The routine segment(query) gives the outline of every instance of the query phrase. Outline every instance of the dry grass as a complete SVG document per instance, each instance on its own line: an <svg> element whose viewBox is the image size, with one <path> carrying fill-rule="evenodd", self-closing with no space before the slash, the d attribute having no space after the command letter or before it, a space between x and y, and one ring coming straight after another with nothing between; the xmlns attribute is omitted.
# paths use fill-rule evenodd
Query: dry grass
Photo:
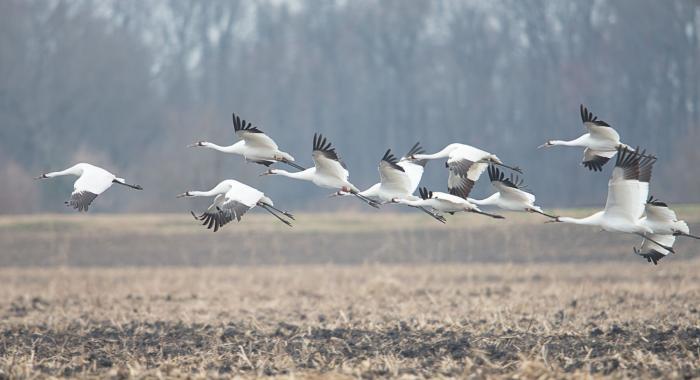
<svg viewBox="0 0 700 380"><path fill-rule="evenodd" d="M700 323L700 263L695 261L658 267L617 264L562 264L528 265L489 264L434 266L298 266L237 268L43 269L0 269L0 337L0 371L7 376L220 377L270 375L304 377L444 376L449 377L578 377L586 375L622 377L699 377Z"/></svg>
<svg viewBox="0 0 700 380"><path fill-rule="evenodd" d="M700 378L700 263L696 243L682 239L676 246L678 253L654 267L630 252L637 239L573 227L543 224L541 216L509 214L505 223L471 215L455 216L444 226L421 214L368 213L299 215L295 229L272 223L265 215L247 215L245 223L228 226L218 233L206 231L185 215L92 215L0 217L0 377L152 378L157 377L203 378L240 376L327 377L583 378L587 377L638 378ZM679 214L699 230L700 207L680 207Z"/></svg>

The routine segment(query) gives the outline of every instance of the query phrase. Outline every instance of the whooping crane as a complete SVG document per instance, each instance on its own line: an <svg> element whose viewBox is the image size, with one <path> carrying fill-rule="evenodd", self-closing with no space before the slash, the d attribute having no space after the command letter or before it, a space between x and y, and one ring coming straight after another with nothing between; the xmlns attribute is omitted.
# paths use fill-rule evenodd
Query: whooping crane
<svg viewBox="0 0 700 380"><path fill-rule="evenodd" d="M96 197L111 187L114 183L129 187L138 190L143 190L142 186L129 184L122 178L117 177L104 169L87 163L79 163L71 167L62 171L46 173L34 178L37 179L42 179L68 175L72 175L80 177L74 182L74 189L69 200L64 202L68 207L72 207L79 211L88 211L89 207Z"/></svg>
<svg viewBox="0 0 700 380"><path fill-rule="evenodd" d="M656 159L652 156L646 156L642 153L632 151L620 146L617 151L618 156L616 160L616 164L608 184L608 194L605 209L585 218L557 217L552 221L582 225L597 226L606 231L635 234L646 238L671 252L674 252L672 247L665 245L650 236L655 232L640 220L644 210L646 195L645 188L648 192L648 182L646 186L640 182L640 175L650 177L651 169Z"/></svg>
<svg viewBox="0 0 700 380"><path fill-rule="evenodd" d="M498 219L505 219L500 215L496 215L481 211L478 207L467 200L458 196L441 192L435 192L429 191L425 186L419 190L421 199L417 200L413 200L398 198L394 198L392 202L417 207L429 207L439 212L453 214L457 212L471 212L487 216Z"/></svg>
<svg viewBox="0 0 700 380"><path fill-rule="evenodd" d="M315 166L311 168L298 172L289 172L285 170L277 169L270 169L260 175L279 175L291 178L313 182L317 186L325 188L338 189L344 192L351 193L371 206L377 208L380 206L376 202L362 195L357 187L348 181L349 173L345 165L340 159L334 148L331 147L331 143L326 140L321 134L314 134L313 141L313 149L312 156Z"/></svg>
<svg viewBox="0 0 700 380"><path fill-rule="evenodd" d="M466 199L475 183L487 168L489 163L505 167L518 172L522 173L520 168L506 165L495 155L469 145L457 143L453 143L448 145L439 152L432 154L413 154L410 159L421 160L428 160L442 158L448 158L445 166L449 169L448 184L448 191L449 193Z"/></svg>
<svg viewBox="0 0 700 380"><path fill-rule="evenodd" d="M685 236L697 239L700 239L700 236L691 235L688 224L684 220L679 220L674 210L670 209L667 204L649 196L646 202L645 209L645 215L640 222L653 230L655 234L671 235L678 236Z"/></svg>
<svg viewBox="0 0 700 380"><path fill-rule="evenodd" d="M358 194L376 201L381 204L391 203L393 198L397 198L418 200L419 198L413 195L420 182L424 170L425 160L413 160L409 159L410 155L423 153L423 149L417 141L404 157L398 159L391 153L391 149L387 150L379 162L378 169L380 176L380 181ZM443 223L445 222L444 217L429 210L423 207L417 207L427 213L437 220ZM350 193L340 190L332 195L335 196L341 196L350 195Z"/></svg>
<svg viewBox="0 0 700 380"><path fill-rule="evenodd" d="M177 198L186 197L206 197L215 196L213 203L209 206L207 210L199 216L191 211L193 216L209 229L214 228L214 232L226 224L235 219L239 221L246 212L256 206L260 206L285 224L291 227L291 223L276 213L279 212L290 219L294 220L293 215L289 212L278 209L274 206L273 201L258 190L235 180L229 179L221 182L209 191L188 191L177 196Z"/></svg>
<svg viewBox="0 0 700 380"><path fill-rule="evenodd" d="M562 140L550 140L537 148L557 146L568 146L581 147L585 148L582 165L593 171L602 171L602 167L617 153L617 149L622 146L629 150L633 150L628 145L621 143L619 133L603 120L599 120L581 104L580 109L581 120L588 131L589 132L573 140L564 141Z"/></svg>
<svg viewBox="0 0 700 380"><path fill-rule="evenodd" d="M634 247L633 252L656 264L670 252L663 247L672 247L677 236L685 236L700 239L700 236L691 235L689 229L688 224L682 220L678 220L675 211L669 208L667 204L658 200L651 196L646 200L645 210L645 214L639 222L653 230L653 234L648 235L649 239L644 238L640 248ZM653 241L660 242L662 246Z"/></svg>
<svg viewBox="0 0 700 380"><path fill-rule="evenodd" d="M545 213L539 206L535 205L535 196L525 191L524 180L512 174L508 177L494 165L489 165L488 170L489 178L493 187L498 191L487 198L479 200L468 198L471 203L481 206L495 206L504 210L534 212L551 218L555 218L555 216Z"/></svg>
<svg viewBox="0 0 700 380"><path fill-rule="evenodd" d="M240 119L234 112L232 115L235 133L241 140L229 146L222 146L206 141L201 141L194 144L188 145L188 147L203 147L212 149L227 153L238 154L244 156L245 160L263 165L268 166L276 162L282 162L300 170L306 170L295 162L294 158L288 153L281 151L275 141L249 122Z"/></svg>

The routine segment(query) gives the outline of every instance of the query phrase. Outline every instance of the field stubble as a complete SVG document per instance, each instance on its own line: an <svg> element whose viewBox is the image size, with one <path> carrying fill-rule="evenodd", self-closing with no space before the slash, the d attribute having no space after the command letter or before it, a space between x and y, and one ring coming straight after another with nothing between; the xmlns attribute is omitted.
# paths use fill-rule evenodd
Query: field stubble
<svg viewBox="0 0 700 380"><path fill-rule="evenodd" d="M577 377L700 377L700 261L694 259L693 246L682 241L678 254L655 267L627 253L632 240L591 232L600 238L583 247L562 225L548 229L525 218L510 218L509 231L490 221L468 224L460 220L445 228L411 218L402 233L390 219L341 220L339 225L326 223L323 218L291 230L267 226L260 217L216 235L198 230L189 221L150 215L134 218L97 216L86 229L84 219L45 217L0 219L0 260L7 267L0 269L0 372L4 376L135 377L325 376L336 377ZM243 231L269 232L266 228L283 233L288 244L272 239L258 242ZM342 242L334 251L326 234L337 233ZM195 246L204 257L182 252ZM213 267L229 263L245 265Z"/></svg>

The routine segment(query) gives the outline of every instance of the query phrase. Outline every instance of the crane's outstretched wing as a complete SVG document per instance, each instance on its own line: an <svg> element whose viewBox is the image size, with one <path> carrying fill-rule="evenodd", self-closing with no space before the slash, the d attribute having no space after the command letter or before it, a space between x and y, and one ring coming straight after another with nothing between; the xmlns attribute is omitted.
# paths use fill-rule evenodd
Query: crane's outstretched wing
<svg viewBox="0 0 700 380"><path fill-rule="evenodd" d="M644 150L640 154L641 157L639 161L639 200L638 217L641 218L645 210L645 206L648 200L650 183L653 166L656 161L656 157L647 155L646 156Z"/></svg>
<svg viewBox="0 0 700 380"><path fill-rule="evenodd" d="M253 126L249 121L247 123L234 113L232 115L234 129L237 136L245 141L246 145L254 146L273 150L277 150L278 148L277 144L268 136L257 127Z"/></svg>
<svg viewBox="0 0 700 380"><path fill-rule="evenodd" d="M83 170L83 174L74 182L74 189L69 200L64 202L67 206L72 207L79 211L88 211L89 207L96 197L112 186L115 177L110 173L103 169L96 167L87 166Z"/></svg>
<svg viewBox="0 0 700 380"><path fill-rule="evenodd" d="M654 223L668 223L673 222L678 220L676 212L669 208L667 204L654 198L650 195L646 203L645 207L645 211L646 215L648 221Z"/></svg>
<svg viewBox="0 0 700 380"><path fill-rule="evenodd" d="M252 208L252 207L238 201L234 200L226 200L220 207L221 212L232 219L234 218L238 221L240 221L242 217L246 212Z"/></svg>
<svg viewBox="0 0 700 380"><path fill-rule="evenodd" d="M380 160L378 168L382 186L405 194L412 194L413 190L411 180L404 167L405 166L400 165L399 160L392 154L390 149L388 149Z"/></svg>
<svg viewBox="0 0 700 380"><path fill-rule="evenodd" d="M314 134L313 143L313 150L312 157L318 174L331 176L340 178L347 180L349 174L345 165L340 159L334 148L331 145L321 134Z"/></svg>
<svg viewBox="0 0 700 380"><path fill-rule="evenodd" d="M509 198L518 201L524 201L530 203L534 203L535 199L535 196L523 190L525 187L524 180L515 175L512 174L508 177L494 165L489 165L488 169L488 173L491 183L499 192L503 198L507 199Z"/></svg>
<svg viewBox="0 0 700 380"><path fill-rule="evenodd" d="M205 212L198 216L193 212L190 213L198 220L203 221L202 225L207 226L208 229L213 228L213 232L217 232L222 227L233 220L233 215L224 213L220 210L220 206L225 202L225 196L222 194L218 194L212 203Z"/></svg>
<svg viewBox="0 0 700 380"><path fill-rule="evenodd" d="M413 194L419 186L427 160L411 160L410 157L415 154L422 154L426 152L423 149L418 141L408 152L406 155L399 160L398 165L402 167L410 180L410 188L409 194Z"/></svg>
<svg viewBox="0 0 700 380"><path fill-rule="evenodd" d="M655 241L668 247L672 247L674 245L676 237L672 235L651 234L648 239L644 238L641 246L639 249L634 246L634 252L638 255L648 260L647 261L656 265L661 259L669 254L668 250L660 246L653 241Z"/></svg>
<svg viewBox="0 0 700 380"><path fill-rule="evenodd" d="M590 112L588 110L582 103L580 106L580 112L582 121L591 136L597 138L610 140L616 142L620 142L620 137L617 131L614 130L609 124L602 120L600 120Z"/></svg>
<svg viewBox="0 0 700 380"><path fill-rule="evenodd" d="M590 170L595 171L602 171L602 167L618 152L614 151L603 151L587 148L584 149L584 153L582 161L582 165Z"/></svg>
<svg viewBox="0 0 700 380"><path fill-rule="evenodd" d="M88 191L79 191L75 190L71 195L71 197L68 201L64 202L67 206L72 207L81 212L86 212L91 204L98 195Z"/></svg>
<svg viewBox="0 0 700 380"><path fill-rule="evenodd" d="M489 164L483 163L477 163L464 158L458 159L449 158L446 164L449 170L448 179L448 192L453 195L466 199L469 195L475 183L481 175L487 168Z"/></svg>
<svg viewBox="0 0 700 380"><path fill-rule="evenodd" d="M641 191L639 185L640 169L639 165L640 161L640 155L625 148L621 147L618 150L618 155L615 166L608 184L608 194L605 209L605 215L615 218L627 219L635 224L644 209L644 202L640 200L640 195Z"/></svg>

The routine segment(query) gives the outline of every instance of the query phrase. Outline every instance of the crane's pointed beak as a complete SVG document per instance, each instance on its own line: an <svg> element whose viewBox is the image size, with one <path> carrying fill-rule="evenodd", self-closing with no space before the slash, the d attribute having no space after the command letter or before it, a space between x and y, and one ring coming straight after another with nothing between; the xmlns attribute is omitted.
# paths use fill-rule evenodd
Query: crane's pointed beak
<svg viewBox="0 0 700 380"><path fill-rule="evenodd" d="M32 179L36 180L48 178L46 175L47 174L42 174L42 175L35 177Z"/></svg>
<svg viewBox="0 0 700 380"><path fill-rule="evenodd" d="M203 146L203 142L198 142L196 143L187 145L186 147L190 148L193 147L198 147Z"/></svg>
<svg viewBox="0 0 700 380"><path fill-rule="evenodd" d="M268 170L264 172L259 175L260 176L272 175L274 173L270 170Z"/></svg>
<svg viewBox="0 0 700 380"><path fill-rule="evenodd" d="M189 192L186 192L184 193L179 194L175 197L177 198L181 198L190 196Z"/></svg>

